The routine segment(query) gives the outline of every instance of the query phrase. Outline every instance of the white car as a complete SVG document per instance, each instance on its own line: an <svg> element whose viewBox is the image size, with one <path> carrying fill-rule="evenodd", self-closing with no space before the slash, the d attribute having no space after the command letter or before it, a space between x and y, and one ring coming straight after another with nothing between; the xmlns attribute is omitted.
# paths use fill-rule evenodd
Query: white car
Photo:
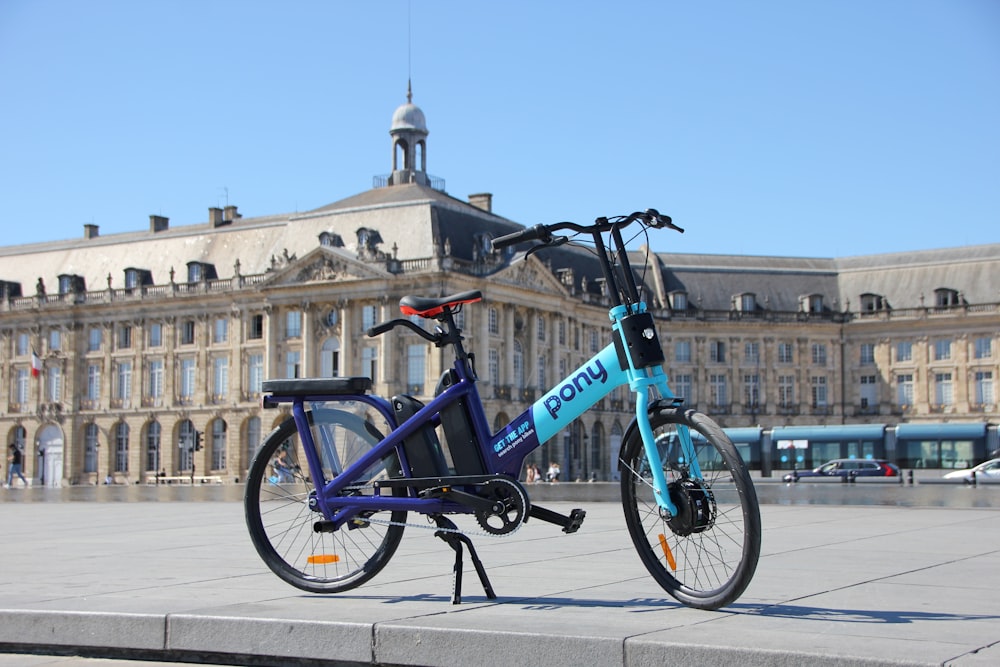
<svg viewBox="0 0 1000 667"><path fill-rule="evenodd" d="M974 472L978 480L984 476L993 479L1000 480L1000 458L995 458L980 464L970 469L957 470L944 475L944 479L963 479L971 483Z"/></svg>

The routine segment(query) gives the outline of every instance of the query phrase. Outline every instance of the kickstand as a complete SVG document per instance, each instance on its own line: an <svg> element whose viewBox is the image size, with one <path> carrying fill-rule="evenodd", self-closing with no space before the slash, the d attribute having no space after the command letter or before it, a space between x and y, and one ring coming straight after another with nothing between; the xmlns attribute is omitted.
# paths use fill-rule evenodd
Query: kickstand
<svg viewBox="0 0 1000 667"><path fill-rule="evenodd" d="M466 535L456 532L457 526L450 520L442 515L434 515L434 519L439 529L448 529L435 531L435 536L446 542L456 553L454 568L454 578L452 604L461 604L462 577L463 573L463 560L462 543L467 546L474 565L485 592L487 598L491 600L497 599L484 567L470 539Z"/></svg>

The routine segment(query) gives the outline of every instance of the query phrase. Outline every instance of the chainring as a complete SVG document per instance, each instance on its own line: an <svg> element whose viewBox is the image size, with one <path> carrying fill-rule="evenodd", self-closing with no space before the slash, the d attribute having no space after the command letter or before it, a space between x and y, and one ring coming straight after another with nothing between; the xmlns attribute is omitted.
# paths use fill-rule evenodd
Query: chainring
<svg viewBox="0 0 1000 667"><path fill-rule="evenodd" d="M474 514L479 525L488 533L494 535L505 535L514 531L526 520L529 510L527 495L517 481L501 478L497 478L488 481L479 486L479 495L495 502L493 511L476 511Z"/></svg>

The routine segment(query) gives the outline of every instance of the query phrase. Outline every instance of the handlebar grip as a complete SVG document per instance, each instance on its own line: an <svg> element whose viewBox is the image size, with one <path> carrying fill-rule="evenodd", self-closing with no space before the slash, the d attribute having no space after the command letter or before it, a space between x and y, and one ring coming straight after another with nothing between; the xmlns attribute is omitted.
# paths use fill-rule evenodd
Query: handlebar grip
<svg viewBox="0 0 1000 667"><path fill-rule="evenodd" d="M372 327L367 330L366 335L373 338L378 336L392 329L396 326L397 323L394 319L393 321L385 322Z"/></svg>
<svg viewBox="0 0 1000 667"><path fill-rule="evenodd" d="M546 242L551 240L551 233L545 225L538 224L531 227L506 235L492 239L492 247L494 251L526 241L539 240Z"/></svg>

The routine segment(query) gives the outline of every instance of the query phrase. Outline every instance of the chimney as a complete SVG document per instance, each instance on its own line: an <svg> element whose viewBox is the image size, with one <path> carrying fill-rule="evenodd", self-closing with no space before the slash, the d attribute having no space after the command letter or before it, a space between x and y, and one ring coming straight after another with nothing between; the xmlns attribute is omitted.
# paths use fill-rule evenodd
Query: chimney
<svg viewBox="0 0 1000 667"><path fill-rule="evenodd" d="M150 225L150 232L155 233L165 231L169 228L169 218L167 217L156 215L149 215Z"/></svg>
<svg viewBox="0 0 1000 667"><path fill-rule="evenodd" d="M480 193L478 194L470 194L468 198L470 204L487 212L492 212L492 193Z"/></svg>
<svg viewBox="0 0 1000 667"><path fill-rule="evenodd" d="M229 205L224 208L223 219L226 222L232 222L241 218L242 217L237 211L237 206L233 205Z"/></svg>
<svg viewBox="0 0 1000 667"><path fill-rule="evenodd" d="M209 222L212 227L219 227L229 223L225 221L223 215L223 210L219 208L211 207L208 209L209 213Z"/></svg>
<svg viewBox="0 0 1000 667"><path fill-rule="evenodd" d="M84 239L91 239L99 237L99 226L95 224L84 224Z"/></svg>

